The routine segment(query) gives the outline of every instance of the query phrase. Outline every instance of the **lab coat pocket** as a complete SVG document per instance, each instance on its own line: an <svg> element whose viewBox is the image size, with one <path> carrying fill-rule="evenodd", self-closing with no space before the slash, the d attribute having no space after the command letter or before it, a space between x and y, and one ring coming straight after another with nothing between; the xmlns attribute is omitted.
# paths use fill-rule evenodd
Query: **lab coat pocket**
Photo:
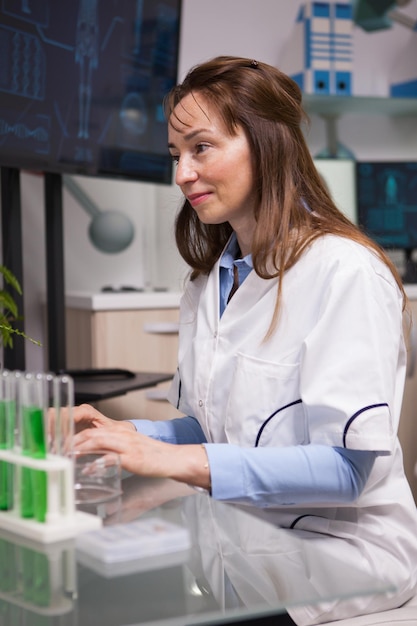
<svg viewBox="0 0 417 626"><path fill-rule="evenodd" d="M226 422L226 430L229 441L240 445L253 446L277 445L282 446L306 443L306 431L299 387L299 364L292 360L276 363L237 353L227 407Z"/></svg>

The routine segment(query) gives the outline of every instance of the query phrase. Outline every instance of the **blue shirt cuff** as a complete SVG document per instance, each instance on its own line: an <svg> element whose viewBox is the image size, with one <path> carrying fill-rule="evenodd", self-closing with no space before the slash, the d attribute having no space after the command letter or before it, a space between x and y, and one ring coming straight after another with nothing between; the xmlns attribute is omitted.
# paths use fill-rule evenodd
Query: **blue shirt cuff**
<svg viewBox="0 0 417 626"><path fill-rule="evenodd" d="M129 420L135 427L137 431L154 439L173 444L197 444L207 442L204 433L196 419L190 416L187 416L164 421L155 421L143 419L137 420Z"/></svg>

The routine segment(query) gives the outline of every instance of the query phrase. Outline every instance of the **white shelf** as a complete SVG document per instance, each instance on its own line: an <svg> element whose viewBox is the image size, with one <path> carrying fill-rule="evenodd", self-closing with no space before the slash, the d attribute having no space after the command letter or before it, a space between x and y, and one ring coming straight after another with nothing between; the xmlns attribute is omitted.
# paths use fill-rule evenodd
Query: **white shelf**
<svg viewBox="0 0 417 626"><path fill-rule="evenodd" d="M349 149L339 144L337 123L340 117L347 114L361 114L384 115L394 117L417 116L417 98L400 98L355 96L342 96L311 94L303 94L303 105L308 115L315 114L321 117L325 123L326 141L325 158L337 158L341 156L350 155Z"/></svg>
<svg viewBox="0 0 417 626"><path fill-rule="evenodd" d="M396 116L400 116L417 115L417 98L401 98L379 97L355 96L339 96L311 94L303 94L303 104L307 112L324 116L338 116L346 114L364 114Z"/></svg>

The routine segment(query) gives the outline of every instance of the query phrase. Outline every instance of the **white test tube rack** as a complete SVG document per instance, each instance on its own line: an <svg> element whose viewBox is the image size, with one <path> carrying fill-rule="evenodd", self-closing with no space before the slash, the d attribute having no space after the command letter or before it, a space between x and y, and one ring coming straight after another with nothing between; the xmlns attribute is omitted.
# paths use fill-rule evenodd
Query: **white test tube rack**
<svg viewBox="0 0 417 626"><path fill-rule="evenodd" d="M67 376L57 376L48 373L10 372L6 370L1 373L1 398L15 403L16 413L8 423L6 415L3 427L7 448L0 447L0 461L8 464L13 478L9 487L12 495L9 509L0 511L0 528L39 542L50 543L72 538L83 532L100 528L102 524L100 517L76 510L74 482L74 460L65 455L61 418L61 409L72 409L74 402L73 380ZM45 458L38 458L25 454L22 448L22 423L21 408L26 402L42 408L44 412L44 420L51 398L56 412L54 451L46 454ZM46 474L46 492L47 496L45 521L38 521L35 517L22 517L20 496L21 492L22 468L38 470ZM72 437L73 427L71 420L67 421L69 427L66 432L66 437ZM13 426L14 436L8 431Z"/></svg>
<svg viewBox="0 0 417 626"><path fill-rule="evenodd" d="M19 468L24 467L44 471L47 475L47 509L45 522L39 522L32 518L24 518L20 516L18 496L12 509L7 511L0 511L0 528L22 535L33 540L45 543L50 543L75 537L80 533L101 528L102 522L101 517L75 509L75 499L73 461L63 456L50 454L44 459L36 459L11 450L0 450L0 459L12 465L14 469L15 481L20 472Z"/></svg>
<svg viewBox="0 0 417 626"><path fill-rule="evenodd" d="M0 511L0 527L11 532L17 533L34 540L49 543L75 537L80 533L101 528L103 523L100 517L81 511L77 511L75 507L74 474L73 461L63 456L48 454L46 459L35 459L10 450L0 450L0 459L9 463L16 469L23 467L44 471L47 475L47 508L45 522L39 522L32 518L24 518L20 516L18 497L11 511Z"/></svg>

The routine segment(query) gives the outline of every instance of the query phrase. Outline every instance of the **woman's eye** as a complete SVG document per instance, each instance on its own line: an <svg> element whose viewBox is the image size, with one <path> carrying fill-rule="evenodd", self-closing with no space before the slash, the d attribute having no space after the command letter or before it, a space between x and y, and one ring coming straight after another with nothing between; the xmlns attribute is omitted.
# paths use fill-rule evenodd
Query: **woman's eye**
<svg viewBox="0 0 417 626"><path fill-rule="evenodd" d="M171 155L171 158L174 164L178 164L179 160L179 155Z"/></svg>
<svg viewBox="0 0 417 626"><path fill-rule="evenodd" d="M196 150L197 154L199 154L203 152L209 147L208 144L202 143L198 144L197 143Z"/></svg>

